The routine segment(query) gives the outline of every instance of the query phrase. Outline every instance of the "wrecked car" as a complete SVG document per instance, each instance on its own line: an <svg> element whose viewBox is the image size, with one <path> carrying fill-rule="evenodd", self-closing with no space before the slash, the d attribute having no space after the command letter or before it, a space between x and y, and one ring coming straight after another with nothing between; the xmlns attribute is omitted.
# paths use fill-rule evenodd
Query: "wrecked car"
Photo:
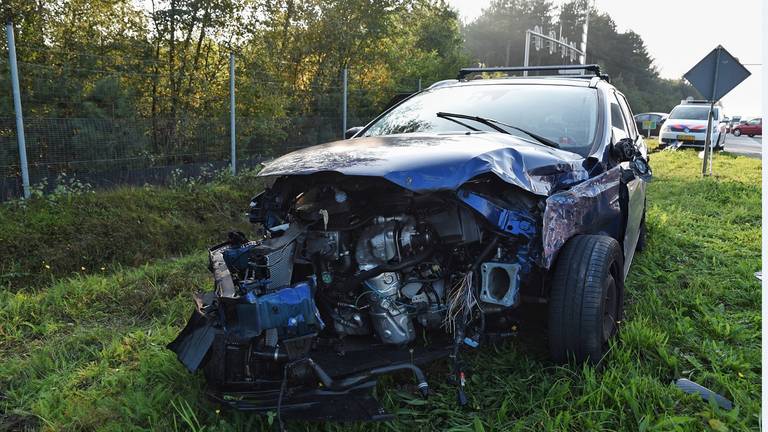
<svg viewBox="0 0 768 432"><path fill-rule="evenodd" d="M215 289L195 296L195 308L189 323L169 346L191 372L202 368L211 396L220 403L240 409L299 419L378 420L390 418L372 394L379 376L397 372L414 380L413 390L427 398L431 387L421 367L439 359L447 359L459 404L467 401L466 370L460 354L513 334L523 308L530 304L546 305L549 349L553 361L600 362L623 314L624 282L635 251L644 247L646 186L651 177L646 148L626 99L594 65L552 67L463 69L456 80L442 81L395 104L365 126L349 130L350 138L289 153L267 164L260 173L268 186L250 202L249 217L256 226L253 236L233 231L225 242L209 249ZM545 70L584 75L498 76Z"/></svg>

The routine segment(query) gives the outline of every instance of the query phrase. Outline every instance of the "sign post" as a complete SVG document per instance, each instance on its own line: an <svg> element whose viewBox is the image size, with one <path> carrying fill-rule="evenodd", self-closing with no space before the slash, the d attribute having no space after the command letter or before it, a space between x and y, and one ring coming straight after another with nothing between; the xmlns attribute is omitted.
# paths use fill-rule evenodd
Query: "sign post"
<svg viewBox="0 0 768 432"><path fill-rule="evenodd" d="M719 45L693 67L684 76L710 103L702 169L702 176L711 175L711 138L713 125L714 105L726 94L752 74L747 69L723 47ZM709 172L706 171L709 164Z"/></svg>
<svg viewBox="0 0 768 432"><path fill-rule="evenodd" d="M656 122L653 120L646 120L642 121L643 129L646 129L647 134L647 138L651 138L651 130L654 130L656 127Z"/></svg>

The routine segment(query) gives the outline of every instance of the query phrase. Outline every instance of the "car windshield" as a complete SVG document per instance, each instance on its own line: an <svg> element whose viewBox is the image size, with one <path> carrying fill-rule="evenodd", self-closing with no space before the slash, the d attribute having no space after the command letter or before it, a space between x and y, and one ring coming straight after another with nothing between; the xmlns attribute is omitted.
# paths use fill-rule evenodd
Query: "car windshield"
<svg viewBox="0 0 768 432"><path fill-rule="evenodd" d="M596 89L583 87L552 85L530 85L478 84L437 88L412 97L379 119L364 132L363 136L375 136L419 132L464 132L469 129L454 121L436 116L438 112L455 113L488 118L527 130L557 143L560 148L586 156L591 149L597 129L598 102ZM470 127L484 131L495 131L490 126L475 121L462 119ZM523 132L510 128L505 128L509 133L538 142Z"/></svg>
<svg viewBox="0 0 768 432"><path fill-rule="evenodd" d="M709 111L709 106L676 106L670 114L669 119L698 120L707 120L707 116ZM715 118L719 117L718 116L718 110L719 109L715 108Z"/></svg>

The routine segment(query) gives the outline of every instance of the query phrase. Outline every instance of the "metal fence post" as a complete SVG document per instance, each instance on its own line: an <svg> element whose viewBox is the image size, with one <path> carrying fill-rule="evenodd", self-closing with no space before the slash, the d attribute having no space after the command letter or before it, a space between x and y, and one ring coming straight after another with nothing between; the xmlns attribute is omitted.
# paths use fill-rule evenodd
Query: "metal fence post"
<svg viewBox="0 0 768 432"><path fill-rule="evenodd" d="M229 71L230 103L230 135L231 157L231 172L234 177L237 171L236 164L236 132L235 127L236 123L235 118L235 58L234 53L230 53Z"/></svg>
<svg viewBox="0 0 768 432"><path fill-rule="evenodd" d="M530 30L526 30L525 37L524 63L524 67L528 67L529 63L529 55L531 40L531 34ZM528 76L528 72L526 69L523 74L525 75L523 76Z"/></svg>
<svg viewBox="0 0 768 432"><path fill-rule="evenodd" d="M345 67L343 70L343 87L342 110L342 137L344 137L347 129L347 114L348 106L347 108L348 86L348 69Z"/></svg>
<svg viewBox="0 0 768 432"><path fill-rule="evenodd" d="M24 128L19 86L14 34L12 21L9 19L6 25L7 40L9 52L9 59L11 75L16 127L22 178L23 192L24 198L30 198L30 187L27 156L26 154Z"/></svg>
<svg viewBox="0 0 768 432"><path fill-rule="evenodd" d="M417 91L419 91L419 93L422 89L422 82L421 78L418 78L418 84Z"/></svg>

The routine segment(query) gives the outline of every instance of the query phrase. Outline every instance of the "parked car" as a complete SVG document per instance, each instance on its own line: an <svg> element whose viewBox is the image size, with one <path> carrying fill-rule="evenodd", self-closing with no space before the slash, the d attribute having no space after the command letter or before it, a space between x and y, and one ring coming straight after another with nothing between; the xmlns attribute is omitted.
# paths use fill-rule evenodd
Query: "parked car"
<svg viewBox="0 0 768 432"><path fill-rule="evenodd" d="M757 135L762 135L762 118L755 118L745 122L745 123L734 126L732 132L734 136L739 136L743 134L753 137Z"/></svg>
<svg viewBox="0 0 768 432"><path fill-rule="evenodd" d="M643 113L635 115L634 118L635 123L638 130L647 137L654 136L658 136L663 123L667 120L669 113L653 112L651 113ZM650 121L656 126L650 130L650 135L648 129L645 128L643 122Z"/></svg>
<svg viewBox="0 0 768 432"><path fill-rule="evenodd" d="M660 149L670 145L704 148L707 131L708 117L710 108L709 104L695 103L683 103L675 107L662 127L659 135ZM725 138L724 129L720 125L722 117L722 110L717 105L714 109L713 127L711 134L711 145L716 149L721 149Z"/></svg>
<svg viewBox="0 0 768 432"><path fill-rule="evenodd" d="M257 230L251 237L237 231L208 251L215 289L196 296L192 319L169 347L191 372L202 368L212 396L223 405L286 417L334 420L377 420L390 418L372 395L378 376L402 370L411 374L424 398L431 389L420 366L447 357L460 404L466 404L466 371L460 357L464 347L478 348L510 335L524 308L548 307L548 345L552 360L596 363L603 358L623 316L624 281L635 253L645 245L646 185L651 176L645 143L636 128L628 101L594 65L529 68L525 71L587 70L590 76L517 77L482 79L484 73L519 73L523 68L462 69L458 79L440 82L394 105L365 126L351 130L352 138L295 151L269 162L260 173L267 187L251 201L249 215Z"/></svg>
<svg viewBox="0 0 768 432"><path fill-rule="evenodd" d="M738 124L740 123L741 117L742 116L732 116L728 121L726 127L726 133L732 133L733 127Z"/></svg>

